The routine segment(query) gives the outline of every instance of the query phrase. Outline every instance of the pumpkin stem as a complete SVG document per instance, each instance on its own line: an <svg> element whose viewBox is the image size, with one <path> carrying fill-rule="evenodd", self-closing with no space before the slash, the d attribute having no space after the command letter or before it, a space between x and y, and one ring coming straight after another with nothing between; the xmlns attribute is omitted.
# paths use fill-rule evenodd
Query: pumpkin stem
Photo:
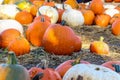
<svg viewBox="0 0 120 80"><path fill-rule="evenodd" d="M39 10L38 13L39 16L42 15Z"/></svg>
<svg viewBox="0 0 120 80"><path fill-rule="evenodd" d="M75 61L71 64L74 65L79 64L81 60L81 58L82 58L84 53L81 53L79 57L75 59Z"/></svg>
<svg viewBox="0 0 120 80"><path fill-rule="evenodd" d="M104 37L101 36L100 39L101 43L102 41L103 43Z"/></svg>
<svg viewBox="0 0 120 80"><path fill-rule="evenodd" d="M65 10L65 5L63 1L62 6L63 10Z"/></svg>
<svg viewBox="0 0 120 80"><path fill-rule="evenodd" d="M10 64L17 64L16 54L15 56L14 52L10 51L8 54L8 59L7 63Z"/></svg>
<svg viewBox="0 0 120 80"><path fill-rule="evenodd" d="M35 76L32 80L38 80L43 79L41 78L45 75L41 72L36 75Z"/></svg>
<svg viewBox="0 0 120 80"><path fill-rule="evenodd" d="M62 20L61 23L61 25L64 25L62 26L66 25L66 21L64 20Z"/></svg>
<svg viewBox="0 0 120 80"><path fill-rule="evenodd" d="M43 16L42 15L41 22L45 22L45 20Z"/></svg>
<svg viewBox="0 0 120 80"><path fill-rule="evenodd" d="M116 72L119 73L120 71L120 65L116 64L111 65L114 67Z"/></svg>

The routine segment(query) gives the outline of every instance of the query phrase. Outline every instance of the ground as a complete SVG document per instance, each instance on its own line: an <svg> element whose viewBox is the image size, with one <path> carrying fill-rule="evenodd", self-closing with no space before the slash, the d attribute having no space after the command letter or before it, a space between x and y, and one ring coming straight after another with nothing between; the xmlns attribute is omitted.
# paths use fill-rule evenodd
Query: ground
<svg viewBox="0 0 120 80"><path fill-rule="evenodd" d="M32 67L37 65L37 64L41 63L42 60L45 59L47 60L49 64L48 63L48 67L55 68L60 64L65 61L67 60L74 59L78 58L81 53L83 53L83 55L81 59L82 60L84 60L94 64L99 64L99 65L107 61L114 60L120 60L120 37L118 36L113 35L111 31L111 25L107 26L106 28L102 28L98 26L95 25L91 26L87 26L83 25L85 26L81 26L74 28L72 28L76 34L77 35L81 37L82 41L82 47L81 51L77 52L75 52L70 56L51 55L51 54L46 52L41 48L37 48L33 47L30 53L30 54L25 55L17 57L18 59L19 64L23 65L24 66L28 69ZM103 36L104 38L104 42L105 42L109 45L110 51L109 55L102 55L104 56L97 55L93 53L90 52L89 47L91 42L97 40L99 40L100 36ZM6 58L7 57L3 56L2 57L0 60L1 64L3 62L5 62Z"/></svg>

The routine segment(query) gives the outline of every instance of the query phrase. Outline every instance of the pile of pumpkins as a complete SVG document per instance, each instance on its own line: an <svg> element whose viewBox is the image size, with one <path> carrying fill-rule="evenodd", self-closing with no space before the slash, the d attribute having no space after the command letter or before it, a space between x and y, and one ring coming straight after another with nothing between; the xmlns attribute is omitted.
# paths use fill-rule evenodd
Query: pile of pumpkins
<svg viewBox="0 0 120 80"><path fill-rule="evenodd" d="M8 62L3 64L0 64L0 80L40 80L93 80L120 80L120 74L119 76L120 68L120 62L115 61L110 61L105 63L101 65L90 64L89 62L85 61L78 61L76 64L76 60L69 60L64 62L59 65L55 69L46 67L45 65L46 61L43 62L43 66L41 67L37 66L32 68L28 70L21 65L17 64L16 56L23 55L29 53L31 49L31 45L35 47L44 47L44 50L52 54L59 55L70 55L74 52L77 52L81 50L82 46L82 40L80 36L76 35L72 28L79 27L83 25L97 25L102 28L105 28L109 26L107 25L112 25L111 30L114 35L119 35L120 33L119 29L120 27L120 12L119 5L116 6L112 5L104 5L103 1L101 0L93 0L89 3L77 3L76 0L67 0L63 3L55 3L54 1L34 0L29 0L31 1L24 0L18 1L16 0L12 2L10 0L6 0L2 2L1 1L0 10L0 19L1 17L0 24L0 47L9 50L8 57ZM90 47L90 51L99 54L108 54L109 52L109 46L104 42L102 37L99 41L95 41L91 43Z"/></svg>
<svg viewBox="0 0 120 80"><path fill-rule="evenodd" d="M120 27L120 18L119 5L113 6L115 5L106 4L106 6L102 0L92 0L91 2L87 3L79 3L78 4L76 0L67 0L64 2L58 3L53 2L55 1L46 0L48 1L40 0L29 0L31 1L23 0L19 1L15 0L16 1L10 2L13 0L7 1L5 0L0 6L0 19L1 17L0 24L0 47L2 48L6 48L10 51L14 51L17 56L29 53L31 49L31 45L35 47L43 47L45 51L46 51L52 54L59 55L70 55L74 52L77 52L81 50L82 46L82 40L80 36L76 35L72 28L79 27L83 25L89 25L89 26L93 25L97 25L101 28L105 28L109 26L107 25L112 25L111 30L114 35L119 35L120 33L119 29ZM90 44L90 51L94 53L101 54L108 54L109 52L109 47L102 39L99 41L95 41ZM101 45L101 47L98 46Z"/></svg>

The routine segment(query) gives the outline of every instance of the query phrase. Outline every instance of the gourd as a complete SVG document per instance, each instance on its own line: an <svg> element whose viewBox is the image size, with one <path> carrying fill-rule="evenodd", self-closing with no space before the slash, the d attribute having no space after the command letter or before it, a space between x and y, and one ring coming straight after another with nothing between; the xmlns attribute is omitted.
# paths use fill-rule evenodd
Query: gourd
<svg viewBox="0 0 120 80"><path fill-rule="evenodd" d="M0 64L0 80L30 80L29 74L26 68L21 65L18 64L16 58L15 54L13 52L9 52L8 55L8 59L7 63L4 63Z"/></svg>
<svg viewBox="0 0 120 80"><path fill-rule="evenodd" d="M16 5L14 4L3 4L5 5L0 5L0 19L14 19L16 14L20 11L18 10Z"/></svg>
<svg viewBox="0 0 120 80"><path fill-rule="evenodd" d="M0 20L0 33L4 31L5 30L10 29L10 28L18 30L22 35L24 31L23 28L23 27L18 21L10 19L5 19L7 20Z"/></svg>
<svg viewBox="0 0 120 80"><path fill-rule="evenodd" d="M42 15L48 15L46 16L50 17L51 21L51 23L56 23L58 20L58 13L56 9L50 6L41 6L38 11L37 14L38 17L40 12Z"/></svg>
<svg viewBox="0 0 120 80"><path fill-rule="evenodd" d="M104 67L100 65L90 64L78 64L74 66L69 69L65 74L63 78L63 80L120 80L120 75L114 71L111 70L111 69Z"/></svg>
<svg viewBox="0 0 120 80"><path fill-rule="evenodd" d="M68 9L66 10L65 10L62 16L62 20L66 21L66 24L70 26L70 27L74 27L79 26L84 24L84 17L81 11L80 11L73 9Z"/></svg>

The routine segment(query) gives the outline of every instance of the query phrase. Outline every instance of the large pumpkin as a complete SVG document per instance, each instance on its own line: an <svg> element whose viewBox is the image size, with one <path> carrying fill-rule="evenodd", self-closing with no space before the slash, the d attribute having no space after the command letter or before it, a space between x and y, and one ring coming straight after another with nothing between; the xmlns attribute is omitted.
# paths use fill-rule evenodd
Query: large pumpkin
<svg viewBox="0 0 120 80"><path fill-rule="evenodd" d="M29 41L33 44L31 45L37 46L41 46L42 44L42 40L44 33L50 24L50 22L48 22L48 21L43 18L45 17L42 17L41 20L37 20L32 23L27 29L26 32L26 36L28 40Z"/></svg>
<svg viewBox="0 0 120 80"><path fill-rule="evenodd" d="M71 55L72 53L73 52L74 52L76 45L75 41L77 41L76 38L76 36L72 29L70 27L58 24L51 24L47 29L43 37L42 46L43 44L44 49L48 52L52 53L50 54L63 55ZM80 47L79 50L81 49Z"/></svg>
<svg viewBox="0 0 120 80"><path fill-rule="evenodd" d="M114 71L111 70L111 69L104 67L100 65L90 64L78 64L74 66L69 69L65 74L63 78L63 80L120 80L120 75Z"/></svg>
<svg viewBox="0 0 120 80"><path fill-rule="evenodd" d="M8 59L7 63L4 63L0 64L0 80L30 80L29 74L26 68L21 65L17 64L17 60L16 59L15 54L11 53L8 54Z"/></svg>

